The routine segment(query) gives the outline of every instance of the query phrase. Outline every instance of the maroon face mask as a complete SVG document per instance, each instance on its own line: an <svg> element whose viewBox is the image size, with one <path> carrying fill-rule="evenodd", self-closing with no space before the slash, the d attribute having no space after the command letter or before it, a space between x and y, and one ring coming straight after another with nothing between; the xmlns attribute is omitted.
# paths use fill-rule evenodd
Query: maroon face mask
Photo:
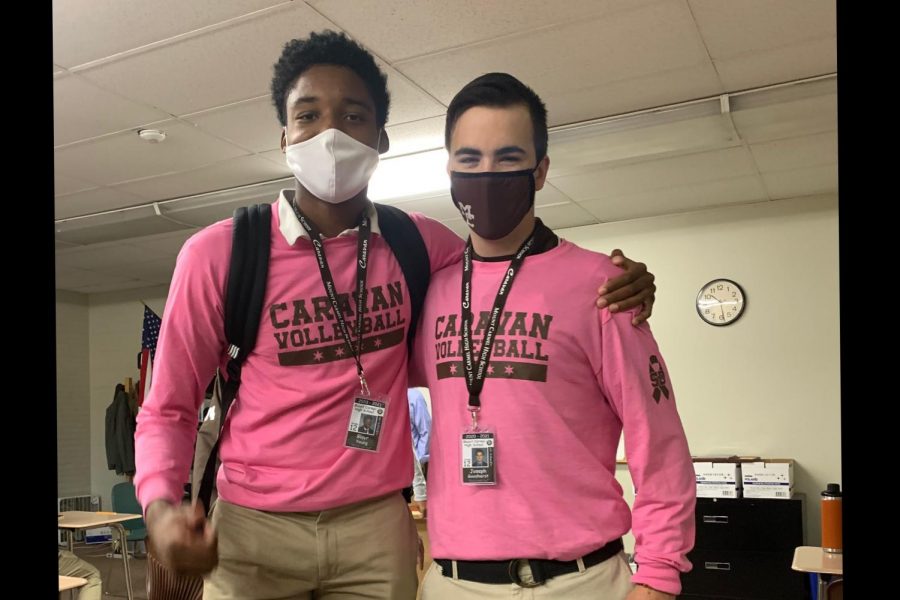
<svg viewBox="0 0 900 600"><path fill-rule="evenodd" d="M455 205L468 225L476 234L485 239L494 240L505 237L518 225L534 203L535 191L535 180L533 174L536 169L505 172L451 172L451 197Z"/></svg>

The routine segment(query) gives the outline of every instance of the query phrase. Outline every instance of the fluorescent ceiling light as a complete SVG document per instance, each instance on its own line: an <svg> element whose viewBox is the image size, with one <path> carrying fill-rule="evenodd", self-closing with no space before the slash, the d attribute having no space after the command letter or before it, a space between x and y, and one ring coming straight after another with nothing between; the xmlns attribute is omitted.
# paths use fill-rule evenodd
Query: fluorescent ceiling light
<svg viewBox="0 0 900 600"><path fill-rule="evenodd" d="M727 111L727 100L713 98L676 107L609 118L554 129L550 134L548 154L551 160L551 173L555 176L565 175L588 166L623 161L645 160L682 153L732 146L741 143Z"/></svg>
<svg viewBox="0 0 900 600"><path fill-rule="evenodd" d="M440 149L382 160L369 183L368 196L373 201L390 201L432 196L448 192L450 188L450 180L446 171L448 158L446 150Z"/></svg>

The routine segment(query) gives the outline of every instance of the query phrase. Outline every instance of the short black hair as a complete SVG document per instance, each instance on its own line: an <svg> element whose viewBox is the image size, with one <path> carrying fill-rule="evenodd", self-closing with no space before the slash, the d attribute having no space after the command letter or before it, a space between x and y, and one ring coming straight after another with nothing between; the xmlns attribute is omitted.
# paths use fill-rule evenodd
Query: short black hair
<svg viewBox="0 0 900 600"><path fill-rule="evenodd" d="M541 160L546 156L548 144L547 112L546 107L540 98L532 89L510 74L494 72L483 75L473 80L466 85L454 96L448 108L445 127L445 146L449 151L452 132L457 121L466 110L478 106L498 107L502 108L521 104L528 108L532 120L534 144L537 160Z"/></svg>
<svg viewBox="0 0 900 600"><path fill-rule="evenodd" d="M286 43L279 59L274 66L274 74L271 84L272 101L276 109L281 126L286 126L286 103L289 92L303 72L316 65L333 65L349 68L362 79L374 102L377 126L382 127L386 124L389 111L390 97L387 87L387 77L376 64L372 55L360 45L345 34L329 30L311 33L308 38L297 38Z"/></svg>

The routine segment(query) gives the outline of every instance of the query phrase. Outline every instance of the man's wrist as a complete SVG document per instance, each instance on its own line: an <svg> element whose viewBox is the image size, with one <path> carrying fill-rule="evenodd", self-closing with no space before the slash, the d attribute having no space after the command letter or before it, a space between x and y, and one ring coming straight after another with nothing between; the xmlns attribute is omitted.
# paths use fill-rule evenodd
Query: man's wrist
<svg viewBox="0 0 900 600"><path fill-rule="evenodd" d="M145 521L148 529L152 528L159 519L161 515L175 507L172 503L163 499L158 499L151 502L148 506L145 512Z"/></svg>

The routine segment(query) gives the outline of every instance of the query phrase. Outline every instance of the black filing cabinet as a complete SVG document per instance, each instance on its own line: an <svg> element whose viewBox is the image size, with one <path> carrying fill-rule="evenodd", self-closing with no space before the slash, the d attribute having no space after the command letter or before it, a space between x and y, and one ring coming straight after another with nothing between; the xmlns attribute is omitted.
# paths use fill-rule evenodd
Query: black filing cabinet
<svg viewBox="0 0 900 600"><path fill-rule="evenodd" d="M686 600L807 600L809 596L808 577L791 569L795 547L803 545L804 501L802 495L789 500L763 499L726 499L698 498L696 506L696 539L694 549L688 556L693 565L692 571L682 575L682 594L678 597Z"/></svg>

